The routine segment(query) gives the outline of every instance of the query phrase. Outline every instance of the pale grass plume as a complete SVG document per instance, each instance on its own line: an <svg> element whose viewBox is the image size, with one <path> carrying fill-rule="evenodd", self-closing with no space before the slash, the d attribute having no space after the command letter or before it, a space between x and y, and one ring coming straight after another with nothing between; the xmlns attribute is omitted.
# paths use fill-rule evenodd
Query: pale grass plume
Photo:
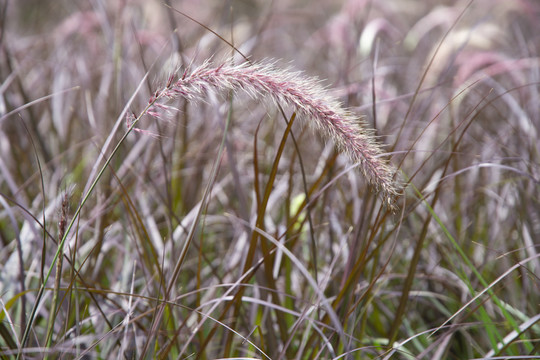
<svg viewBox="0 0 540 360"><path fill-rule="evenodd" d="M383 158L384 153L372 130L368 128L363 120L342 106L340 102L329 95L318 79L307 77L298 72L280 69L272 63L246 63L235 65L227 62L217 65L207 60L197 68L185 70L178 79L172 74L163 88L157 90L151 98L145 111L135 120L131 119L128 123L133 125L144 113L159 117L160 111L174 109L165 104L167 100L181 98L191 101L202 101L209 92L242 91L256 99L269 98L277 104L285 105L294 109L299 117L326 140L332 140L340 151L346 153L352 162L357 164L368 181L381 195L384 203L391 209L395 209L395 201L400 192L400 187L394 178L396 169Z"/></svg>

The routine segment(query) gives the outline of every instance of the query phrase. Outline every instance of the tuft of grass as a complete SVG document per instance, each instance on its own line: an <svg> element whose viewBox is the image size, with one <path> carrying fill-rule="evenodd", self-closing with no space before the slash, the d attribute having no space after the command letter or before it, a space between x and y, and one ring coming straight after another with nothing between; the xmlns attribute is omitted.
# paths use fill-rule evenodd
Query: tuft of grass
<svg viewBox="0 0 540 360"><path fill-rule="evenodd" d="M372 130L367 129L364 123L349 111L345 110L334 98L329 97L316 79L303 77L298 73L282 70L270 63L247 63L232 66L229 60L213 68L210 61L205 61L202 65L192 70L185 70L179 79L175 80L174 74L170 76L165 86L157 90L147 103L151 106L134 119L128 118L128 125L132 128L145 113L159 118L159 111L169 111L173 109L163 103L162 99L170 100L180 97L190 101L199 101L208 97L208 91L236 91L241 90L256 98L268 96L277 105L283 104L291 106L298 111L308 124L326 137L334 141L342 151L348 154L353 163L358 163L363 173L376 188L382 191L384 203L392 208L400 190L398 185L394 180L395 170L381 159L382 151L376 140Z"/></svg>

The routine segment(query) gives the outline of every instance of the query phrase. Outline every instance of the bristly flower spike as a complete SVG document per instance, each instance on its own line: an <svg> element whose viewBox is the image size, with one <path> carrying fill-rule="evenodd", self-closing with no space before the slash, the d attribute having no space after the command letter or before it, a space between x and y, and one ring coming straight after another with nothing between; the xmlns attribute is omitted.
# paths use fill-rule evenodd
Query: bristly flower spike
<svg viewBox="0 0 540 360"><path fill-rule="evenodd" d="M357 163L370 184L380 191L384 202L391 210L395 210L395 201L400 193L400 188L394 178L395 168L382 158L383 152L372 130L367 127L364 121L342 106L340 102L330 96L317 79L306 77L298 73L280 69L271 63L247 63L236 65L226 62L214 67L210 61L205 62L191 71L187 69L183 72L182 77L175 82L172 77L168 77L167 86L157 91L150 101L152 106L147 111L154 116L158 113L155 109L164 107L163 101L180 97L192 102L204 99L209 92L234 91L242 90L254 98L269 98L276 103L294 107L300 118L326 139L331 139L341 151L347 154L353 163Z"/></svg>

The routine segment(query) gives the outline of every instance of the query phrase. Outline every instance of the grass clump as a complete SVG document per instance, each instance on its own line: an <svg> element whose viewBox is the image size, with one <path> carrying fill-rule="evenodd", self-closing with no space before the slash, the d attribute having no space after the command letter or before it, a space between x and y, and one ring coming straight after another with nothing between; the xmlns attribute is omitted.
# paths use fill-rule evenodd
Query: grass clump
<svg viewBox="0 0 540 360"><path fill-rule="evenodd" d="M295 2L181 2L165 6L148 2L67 5L36 18L37 1L9 3L1 9L0 114L0 358L353 359L444 359L535 358L540 351L539 276L538 148L540 80L537 2L478 1L411 4L401 1Z"/></svg>

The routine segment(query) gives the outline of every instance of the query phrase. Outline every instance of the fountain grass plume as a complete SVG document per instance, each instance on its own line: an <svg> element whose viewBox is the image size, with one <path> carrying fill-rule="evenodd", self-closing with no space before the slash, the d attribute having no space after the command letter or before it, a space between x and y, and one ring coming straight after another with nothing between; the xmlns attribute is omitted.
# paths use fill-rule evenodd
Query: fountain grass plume
<svg viewBox="0 0 540 360"><path fill-rule="evenodd" d="M180 78L176 78L176 74L171 75L163 88L157 90L150 99L147 113L154 116L159 116L160 110L171 108L165 104L167 100L181 97L189 101L198 101L205 98L209 92L236 91L244 91L255 99L269 98L276 103L294 108L300 118L324 138L332 140L341 152L346 153L354 164L358 163L363 174L371 185L380 193L385 204L391 209L395 209L395 201L400 192L400 188L394 178L395 168L383 158L383 151L372 130L368 128L363 120L342 106L340 102L329 95L318 79L306 77L300 73L281 69L270 63L244 63L236 66L228 62L216 65L210 61L207 61L193 70L185 69Z"/></svg>

